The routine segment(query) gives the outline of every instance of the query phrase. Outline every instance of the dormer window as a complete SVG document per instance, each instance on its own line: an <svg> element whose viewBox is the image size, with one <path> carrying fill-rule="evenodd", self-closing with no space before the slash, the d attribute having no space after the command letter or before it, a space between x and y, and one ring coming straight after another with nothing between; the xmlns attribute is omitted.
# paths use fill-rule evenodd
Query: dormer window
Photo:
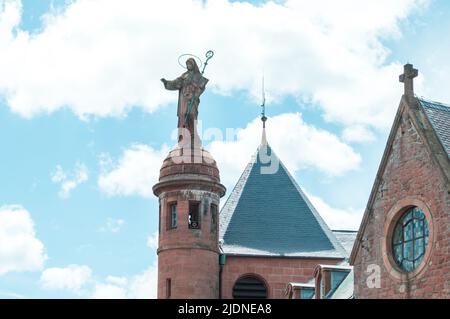
<svg viewBox="0 0 450 319"><path fill-rule="evenodd" d="M314 295L315 291L314 288L306 287L302 287L300 290L299 298L302 299L312 299Z"/></svg>
<svg viewBox="0 0 450 319"><path fill-rule="evenodd" d="M349 273L349 271L331 271L331 290L333 290L337 288L343 281L347 276Z"/></svg>

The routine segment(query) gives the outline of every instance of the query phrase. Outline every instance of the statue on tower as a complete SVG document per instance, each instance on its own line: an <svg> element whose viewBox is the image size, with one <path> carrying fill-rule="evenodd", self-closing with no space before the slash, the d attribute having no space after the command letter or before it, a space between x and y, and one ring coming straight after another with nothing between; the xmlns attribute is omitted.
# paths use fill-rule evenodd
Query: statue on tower
<svg viewBox="0 0 450 319"><path fill-rule="evenodd" d="M204 92L206 85L209 80L202 76L208 60L213 56L207 54L207 59L202 72L200 72L199 68L194 58L187 59L186 64L187 71L185 72L179 77L174 80L170 81L164 78L160 79L163 83L166 90L178 90L179 92L177 113L178 119L178 124L177 126L180 131L186 128L194 139L197 134L196 129L196 125L198 114L198 109L200 102L200 95ZM179 142L183 138L183 134L179 135Z"/></svg>

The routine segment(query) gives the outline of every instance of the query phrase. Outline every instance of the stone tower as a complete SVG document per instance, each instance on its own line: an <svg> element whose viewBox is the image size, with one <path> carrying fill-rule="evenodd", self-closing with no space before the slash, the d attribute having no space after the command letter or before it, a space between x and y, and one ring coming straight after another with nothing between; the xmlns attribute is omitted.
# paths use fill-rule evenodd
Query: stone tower
<svg viewBox="0 0 450 319"><path fill-rule="evenodd" d="M168 154L161 167L159 181L153 188L154 194L159 197L159 234L158 261L158 298L170 298L191 299L198 298L215 299L219 298L219 247L218 243L219 229L219 200L225 193L225 188L220 182L219 171L215 161L209 153L202 148L201 141L197 133L197 120L199 97L203 91L208 80L201 75L193 58L186 61L188 71L174 81L161 80L167 90L179 90L178 112L178 146Z"/></svg>
<svg viewBox="0 0 450 319"><path fill-rule="evenodd" d="M213 158L207 151L201 148L184 149L180 147L171 151L164 161L160 171L159 182L153 188L154 194L159 197L159 237L158 258L158 298L208 298L213 299L219 297L219 268L218 227L219 219L218 212L220 199L225 193L225 188L220 182L219 171Z"/></svg>

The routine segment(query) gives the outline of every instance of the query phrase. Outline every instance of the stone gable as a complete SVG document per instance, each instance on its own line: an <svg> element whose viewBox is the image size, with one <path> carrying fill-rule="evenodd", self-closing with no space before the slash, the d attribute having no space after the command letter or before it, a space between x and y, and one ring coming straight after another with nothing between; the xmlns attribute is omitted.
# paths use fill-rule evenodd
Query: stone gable
<svg viewBox="0 0 450 319"><path fill-rule="evenodd" d="M414 104L410 105L403 100L392 131L378 175L359 235L359 242L355 245L351 261L354 266L355 276L355 298L450 298L450 234L450 198L448 181L439 162L433 154L436 142L429 139L431 128L422 110ZM390 247L392 226L400 213L408 206L417 206L423 209L428 219L430 231L428 248L421 265L417 270L408 275L397 269L391 257ZM369 288L366 282L370 275L374 274L373 270L368 272L374 265L380 268L380 288Z"/></svg>

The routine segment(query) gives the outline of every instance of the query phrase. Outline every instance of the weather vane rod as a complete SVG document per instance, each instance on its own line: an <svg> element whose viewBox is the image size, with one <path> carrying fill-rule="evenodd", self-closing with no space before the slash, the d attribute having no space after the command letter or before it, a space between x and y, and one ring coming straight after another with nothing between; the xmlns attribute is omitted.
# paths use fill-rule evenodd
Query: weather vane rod
<svg viewBox="0 0 450 319"><path fill-rule="evenodd" d="M265 123L267 119L266 115L265 114L265 100L266 102L265 95L264 80L264 76L263 74L262 81L262 100L261 109L262 107L261 119L263 122L263 128L265 128Z"/></svg>

